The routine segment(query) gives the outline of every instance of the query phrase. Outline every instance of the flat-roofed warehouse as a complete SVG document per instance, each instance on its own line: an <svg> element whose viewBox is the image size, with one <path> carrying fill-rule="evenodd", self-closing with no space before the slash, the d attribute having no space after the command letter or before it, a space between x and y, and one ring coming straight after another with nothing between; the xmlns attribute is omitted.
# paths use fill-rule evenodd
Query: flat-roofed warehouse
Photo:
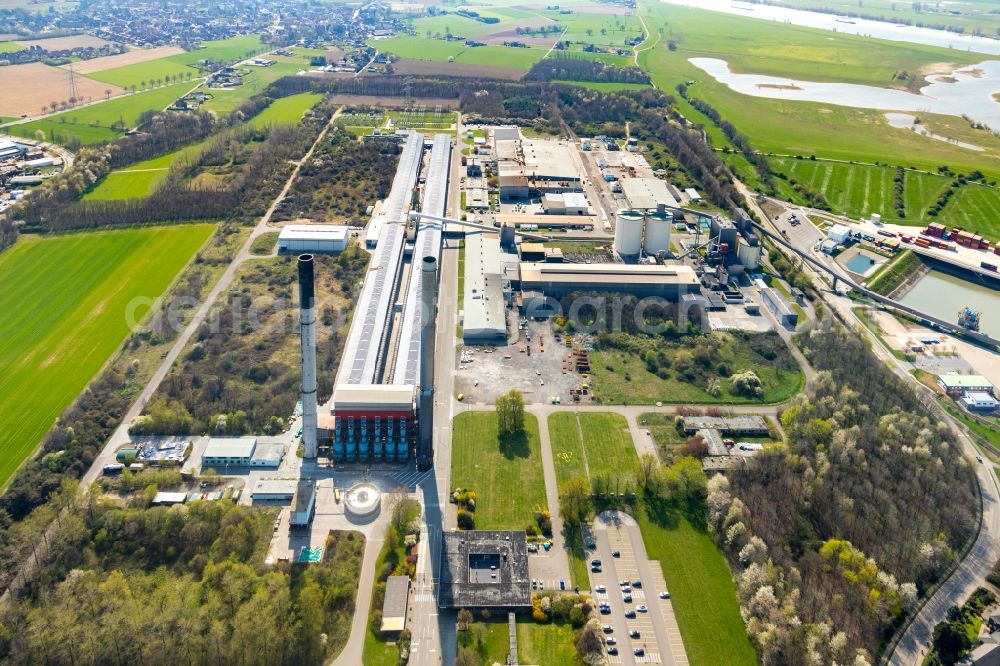
<svg viewBox="0 0 1000 666"><path fill-rule="evenodd" d="M531 596L526 535L525 531L458 531L442 533L443 542L438 604L440 608L450 609L463 608L514 611L531 608Z"/></svg>
<svg viewBox="0 0 1000 666"><path fill-rule="evenodd" d="M540 291L549 296L557 297L575 292L593 291L627 293L639 296L658 296L677 302L683 294L700 293L700 284L693 268L682 265L659 265L604 263L585 264L528 262L520 265L520 290L525 291Z"/></svg>
<svg viewBox="0 0 1000 666"><path fill-rule="evenodd" d="M622 192L628 204L628 208L635 210L656 210L660 205L677 208L679 204L670 192L666 182L656 178L625 178L620 181Z"/></svg>
<svg viewBox="0 0 1000 666"><path fill-rule="evenodd" d="M318 253L335 253L344 251L347 246L349 231L346 226L338 225L286 225L279 234L278 249L279 254Z"/></svg>
<svg viewBox="0 0 1000 666"><path fill-rule="evenodd" d="M498 234L468 232L465 237L464 287L463 304L463 340L468 344L485 343L501 343L506 341L507 335L503 271Z"/></svg>
<svg viewBox="0 0 1000 666"><path fill-rule="evenodd" d="M410 580L408 576L389 576L386 582L383 607L382 621L380 629L383 632L400 632L404 630L406 625L408 599Z"/></svg>

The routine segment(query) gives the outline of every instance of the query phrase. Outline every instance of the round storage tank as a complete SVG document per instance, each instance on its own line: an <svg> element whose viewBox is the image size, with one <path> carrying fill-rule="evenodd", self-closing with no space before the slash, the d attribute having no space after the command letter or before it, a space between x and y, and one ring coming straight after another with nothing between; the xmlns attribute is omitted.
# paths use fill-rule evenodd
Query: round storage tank
<svg viewBox="0 0 1000 666"><path fill-rule="evenodd" d="M665 213L653 212L648 214L645 219L645 229L644 250L647 255L655 255L660 252L669 253L672 220L672 216Z"/></svg>
<svg viewBox="0 0 1000 666"><path fill-rule="evenodd" d="M345 492L345 511L348 518L356 522L366 522L373 519L380 513L381 505L381 494L378 488L373 483L363 482L354 485Z"/></svg>
<svg viewBox="0 0 1000 666"><path fill-rule="evenodd" d="M629 210L617 212L614 239L614 249L617 254L623 257L631 257L639 255L641 248L641 244L643 225L643 217L640 212Z"/></svg>

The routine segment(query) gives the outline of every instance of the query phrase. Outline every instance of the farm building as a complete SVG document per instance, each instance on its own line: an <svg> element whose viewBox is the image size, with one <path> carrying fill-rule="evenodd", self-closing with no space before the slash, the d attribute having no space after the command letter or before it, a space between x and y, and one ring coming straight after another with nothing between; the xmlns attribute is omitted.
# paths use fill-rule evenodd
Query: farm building
<svg viewBox="0 0 1000 666"><path fill-rule="evenodd" d="M278 254L319 253L334 253L341 252L346 249L349 233L347 226L333 225L287 225L280 232L278 242Z"/></svg>

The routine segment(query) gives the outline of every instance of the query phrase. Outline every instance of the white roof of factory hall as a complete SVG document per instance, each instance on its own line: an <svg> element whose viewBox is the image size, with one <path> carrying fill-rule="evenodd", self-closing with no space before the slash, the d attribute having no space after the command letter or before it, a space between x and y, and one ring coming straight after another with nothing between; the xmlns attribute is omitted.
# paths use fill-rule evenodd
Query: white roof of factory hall
<svg viewBox="0 0 1000 666"><path fill-rule="evenodd" d="M699 284L696 274L692 268L684 265L661 265L605 263L582 264L566 263L536 263L529 262L521 264L521 282L557 281L574 282L586 281L592 283L619 283L623 281L644 282L660 282L695 285Z"/></svg>
<svg viewBox="0 0 1000 666"><path fill-rule="evenodd" d="M251 458L257 443L257 439L253 437L246 437L242 438L210 438L203 455L210 458Z"/></svg>
<svg viewBox="0 0 1000 666"><path fill-rule="evenodd" d="M465 237L465 270L463 312L463 330L471 337L490 335L501 337L506 334L505 307L503 296L503 270L498 235L490 233L468 232Z"/></svg>
<svg viewBox="0 0 1000 666"><path fill-rule="evenodd" d="M294 224L283 227L279 234L279 239L284 240L336 240L341 241L346 239L349 232L348 227L341 225L328 225L320 224L300 225Z"/></svg>
<svg viewBox="0 0 1000 666"><path fill-rule="evenodd" d="M415 390L414 385L389 385L379 384L345 385L341 384L336 387L332 398L333 408L337 410L349 409L359 407L382 406L408 409L412 407Z"/></svg>
<svg viewBox="0 0 1000 666"><path fill-rule="evenodd" d="M655 178L625 178L620 181L622 191L628 203L630 208L637 210L655 210L659 204L674 207L678 206L678 202L671 194L665 181Z"/></svg>

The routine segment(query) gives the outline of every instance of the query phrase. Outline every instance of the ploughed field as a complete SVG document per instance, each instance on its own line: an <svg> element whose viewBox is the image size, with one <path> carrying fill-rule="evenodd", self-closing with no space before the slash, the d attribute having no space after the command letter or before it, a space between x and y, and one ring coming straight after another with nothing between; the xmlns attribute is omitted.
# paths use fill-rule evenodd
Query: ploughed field
<svg viewBox="0 0 1000 666"><path fill-rule="evenodd" d="M129 312L137 319L150 311L146 304L159 297L213 231L213 225L199 224L74 234L49 238L23 237L0 255L0 356L0 484L5 483L20 464L34 450L59 414L71 403L129 334Z"/></svg>

